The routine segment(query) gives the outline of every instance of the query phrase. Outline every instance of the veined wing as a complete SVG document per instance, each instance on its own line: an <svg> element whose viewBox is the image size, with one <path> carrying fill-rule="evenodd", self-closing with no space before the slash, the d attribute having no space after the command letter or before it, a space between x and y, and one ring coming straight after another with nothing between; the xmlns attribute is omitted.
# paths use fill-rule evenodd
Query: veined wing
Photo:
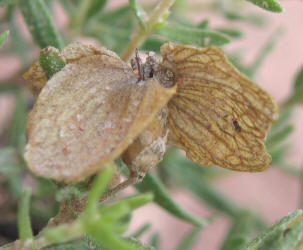
<svg viewBox="0 0 303 250"><path fill-rule="evenodd" d="M277 106L271 96L260 87L235 69L227 60L221 50L214 47L200 49L182 45L173 46L167 43L160 48L163 58L163 66L173 71L177 79L177 93L168 104L169 115L168 122L170 130L169 139L170 144L174 145L186 151L187 157L198 164L205 165L218 165L225 168L241 171L261 171L268 167L271 161L271 157L266 151L264 144L265 137L271 124L277 119Z"/></svg>

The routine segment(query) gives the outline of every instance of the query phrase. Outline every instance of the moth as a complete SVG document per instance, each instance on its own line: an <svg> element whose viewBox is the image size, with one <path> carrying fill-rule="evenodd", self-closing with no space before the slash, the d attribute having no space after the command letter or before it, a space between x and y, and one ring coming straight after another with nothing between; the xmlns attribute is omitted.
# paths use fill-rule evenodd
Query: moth
<svg viewBox="0 0 303 250"><path fill-rule="evenodd" d="M210 166L216 165L232 170L253 172L262 171L270 165L271 157L266 151L264 144L266 135L271 125L278 117L277 105L268 93L237 70L226 58L223 52L215 47L202 48L164 43L161 47L162 60L151 53L143 64L137 55L131 66L122 60L113 52L105 48L97 48L79 43L73 43L62 50L59 55L66 60L66 65L48 80L38 62L33 65L25 76L37 98L36 102L29 116L27 127L27 143L25 147L24 157L29 168L37 175L67 183L76 183L101 170L103 165L120 156L130 169L130 178L119 187L141 181L147 171L156 166L161 161L167 146L175 146L185 151L187 158L198 164Z"/></svg>

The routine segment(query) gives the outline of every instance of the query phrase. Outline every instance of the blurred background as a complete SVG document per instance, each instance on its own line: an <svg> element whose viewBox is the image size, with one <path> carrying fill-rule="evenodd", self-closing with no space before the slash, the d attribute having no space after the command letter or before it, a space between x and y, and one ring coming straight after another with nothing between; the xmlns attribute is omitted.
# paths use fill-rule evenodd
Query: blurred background
<svg viewBox="0 0 303 250"><path fill-rule="evenodd" d="M303 202L303 125L302 93L300 98L294 95L294 85L298 75L303 66L303 0L280 0L285 10L281 13L272 13L245 1L200 1L196 1L179 1L171 10L171 15L166 22L186 27L202 29L208 25L207 29L216 30L229 37L232 41L222 47L234 64L271 94L281 106L282 121L277 125L268 138L267 147L273 158L273 165L266 171L259 173L245 173L226 171L216 167L198 167L180 157L180 153L172 150L155 172L168 188L174 200L187 211L201 218L207 217L215 214L216 219L198 233L193 249L215 250L220 248L229 229L240 208L252 211L261 216L268 226L302 206ZM23 186L31 185L36 189L33 201L33 227L38 230L55 212L58 206L55 201L55 194L44 196L54 189L53 184L45 180L36 181L26 170L20 158L25 139L24 126L27 112L33 104L34 100L21 76L39 56L39 45L33 40L19 7L13 6L0 8L0 33L10 29L8 40L0 50L0 212L0 243L8 242L17 237L15 225L16 219L16 200ZM73 17L79 1L49 1L45 1L52 14L54 22L66 44L76 40L97 45L104 45L121 55L138 23L132 11L121 11L119 15L113 17L109 14L128 5L128 1L111 1L88 22L77 26ZM194 228L191 224L175 217L154 203L145 206L135 211L130 224L129 233L134 232L141 226L148 222L151 226L141 239L146 242L159 239L160 249L175 249L181 239ZM167 39L182 43L186 42L155 32L143 45L140 49L158 51L161 43ZM148 14L154 7L154 1L139 1ZM193 173L202 186L191 187L188 180ZM135 192L134 188L129 188L124 194Z"/></svg>

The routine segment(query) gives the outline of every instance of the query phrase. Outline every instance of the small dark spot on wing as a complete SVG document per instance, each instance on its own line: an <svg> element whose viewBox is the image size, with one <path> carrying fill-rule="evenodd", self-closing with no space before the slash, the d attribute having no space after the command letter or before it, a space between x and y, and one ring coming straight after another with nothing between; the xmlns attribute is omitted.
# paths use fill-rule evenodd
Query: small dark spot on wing
<svg viewBox="0 0 303 250"><path fill-rule="evenodd" d="M237 132L241 132L241 128L238 122L239 121L233 120L232 122L234 127Z"/></svg>

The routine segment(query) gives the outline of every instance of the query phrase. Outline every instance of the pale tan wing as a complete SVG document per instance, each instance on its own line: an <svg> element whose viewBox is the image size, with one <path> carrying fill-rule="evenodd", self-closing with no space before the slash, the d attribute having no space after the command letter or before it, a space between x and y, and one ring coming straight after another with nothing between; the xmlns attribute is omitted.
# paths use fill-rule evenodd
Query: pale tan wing
<svg viewBox="0 0 303 250"><path fill-rule="evenodd" d="M271 96L260 87L238 71L229 63L221 50L214 47L200 49L182 45L171 45L167 43L160 48L163 56L163 65L173 71L177 79L177 93L168 104L169 114L168 122L170 130L169 143L185 150L188 158L201 165L218 165L225 168L241 171L261 171L268 167L271 162L271 156L266 152L264 141L270 125L277 119L277 106Z"/></svg>
<svg viewBox="0 0 303 250"><path fill-rule="evenodd" d="M118 58L107 55L96 55L83 58L67 65L50 79L42 90L32 111L29 118L27 131L28 139L24 156L29 168L37 175L69 183L79 181L100 170L103 164L118 157L141 131L150 123L159 109L164 106L174 93L175 89L165 89L157 81L152 79L137 83L137 77L127 65Z"/></svg>

